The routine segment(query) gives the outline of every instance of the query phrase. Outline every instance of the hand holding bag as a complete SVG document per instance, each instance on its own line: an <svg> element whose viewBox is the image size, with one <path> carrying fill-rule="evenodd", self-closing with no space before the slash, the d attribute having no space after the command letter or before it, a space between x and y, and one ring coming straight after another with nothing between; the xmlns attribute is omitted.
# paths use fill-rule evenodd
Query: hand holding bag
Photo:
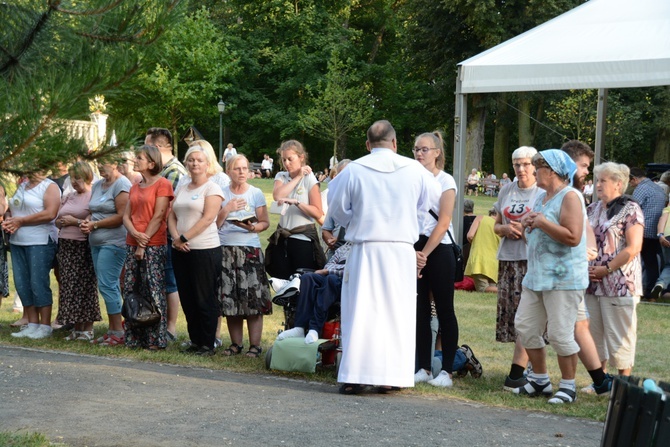
<svg viewBox="0 0 670 447"><path fill-rule="evenodd" d="M145 279L146 273L143 273L144 260L137 262L136 282L133 286L133 290L125 295L122 310L122 315L130 327L141 327L152 326L160 321L161 315L150 296L149 289Z"/></svg>

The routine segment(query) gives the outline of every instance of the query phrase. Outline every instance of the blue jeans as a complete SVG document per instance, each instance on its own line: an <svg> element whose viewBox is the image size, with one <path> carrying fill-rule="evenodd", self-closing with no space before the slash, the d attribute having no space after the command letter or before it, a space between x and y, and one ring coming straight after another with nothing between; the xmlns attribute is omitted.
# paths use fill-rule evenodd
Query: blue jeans
<svg viewBox="0 0 670 447"><path fill-rule="evenodd" d="M30 306L41 307L51 306L53 303L52 291L50 287L50 271L53 266L57 250L57 243L51 240L45 245L23 246L11 244L11 255L14 283L22 303L25 308Z"/></svg>
<svg viewBox="0 0 670 447"><path fill-rule="evenodd" d="M165 281L166 293L167 295L178 292L177 282L175 276L172 260L172 238L168 235L167 244L167 255L165 265Z"/></svg>
<svg viewBox="0 0 670 447"><path fill-rule="evenodd" d="M125 248L119 247L112 245L104 245L102 246L91 246L91 251L100 293L104 299L108 315L115 315L121 313L122 305L122 299L120 285L120 276L125 261L126 253Z"/></svg>
<svg viewBox="0 0 670 447"><path fill-rule="evenodd" d="M658 279L656 282L657 284L661 284L665 290L670 284L670 248L661 245L662 250L663 258L664 263L663 264L662 270Z"/></svg>

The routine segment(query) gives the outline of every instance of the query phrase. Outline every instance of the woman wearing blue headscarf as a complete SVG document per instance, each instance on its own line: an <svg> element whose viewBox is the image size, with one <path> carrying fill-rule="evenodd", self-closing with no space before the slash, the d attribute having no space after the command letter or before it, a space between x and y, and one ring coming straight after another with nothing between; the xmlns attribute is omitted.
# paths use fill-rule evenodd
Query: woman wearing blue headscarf
<svg viewBox="0 0 670 447"><path fill-rule="evenodd" d="M573 160L563 151L551 149L542 151L533 157L538 186L545 191L538 194L532 211L522 221L528 246L528 271L522 283L523 289L515 320L515 324L521 344L525 347L533 368L526 385L515 389L515 393L525 395L552 395L552 387L547 371L545 344L543 336L546 326L548 338L557 355L562 377L558 390L548 402L554 404L572 403L576 400L575 378L579 348L574 338L574 329L579 304L588 285L588 267L586 251L586 212L581 192L572 187L572 180L577 168Z"/></svg>

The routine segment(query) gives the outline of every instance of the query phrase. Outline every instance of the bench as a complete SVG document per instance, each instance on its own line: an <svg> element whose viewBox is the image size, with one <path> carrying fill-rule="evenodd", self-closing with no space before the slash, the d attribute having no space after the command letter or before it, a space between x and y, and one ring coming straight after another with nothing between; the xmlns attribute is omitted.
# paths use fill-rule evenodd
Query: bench
<svg viewBox="0 0 670 447"><path fill-rule="evenodd" d="M496 196L499 188L499 180L495 179L483 179L482 184L484 188L484 193L485 195L489 195L492 197Z"/></svg>

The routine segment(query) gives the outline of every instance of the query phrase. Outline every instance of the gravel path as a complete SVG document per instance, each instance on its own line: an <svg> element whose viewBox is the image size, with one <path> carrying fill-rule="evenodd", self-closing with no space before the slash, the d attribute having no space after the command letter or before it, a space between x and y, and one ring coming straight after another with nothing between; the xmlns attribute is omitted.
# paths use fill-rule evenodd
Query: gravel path
<svg viewBox="0 0 670 447"><path fill-rule="evenodd" d="M355 396L341 396L334 385L285 379L272 376L242 374L134 361L0 346L0 431L38 431L54 442L64 442L72 446L301 446L515 446L599 446L603 423L524 411L496 408L444 398L370 394Z"/></svg>

